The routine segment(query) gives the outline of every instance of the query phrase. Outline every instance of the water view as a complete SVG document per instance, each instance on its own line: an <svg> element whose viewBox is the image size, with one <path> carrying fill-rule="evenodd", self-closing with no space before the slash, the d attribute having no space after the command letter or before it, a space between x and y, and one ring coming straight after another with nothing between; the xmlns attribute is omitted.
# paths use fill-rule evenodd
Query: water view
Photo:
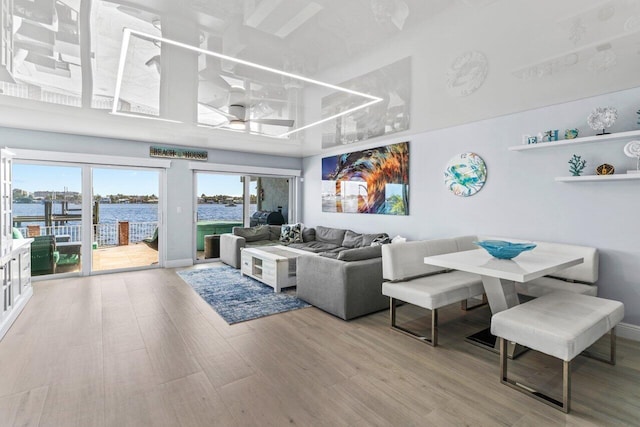
<svg viewBox="0 0 640 427"><path fill-rule="evenodd" d="M122 204L100 203L99 208L99 218L97 224L94 228L94 240L98 246L113 246L118 244L119 235L117 222L128 221L129 239L131 243L139 242L153 235L157 227L158 215L158 205L153 203L147 204ZM222 204L198 204L198 221L243 221L243 204L237 204L230 206ZM68 235L72 241L80 241L82 232L79 221L69 221L58 226L45 227L45 221L26 221L16 225L24 235L28 235L27 225L36 225L41 227L40 234ZM39 203L14 203L13 216L15 221L23 217L44 216L44 205ZM78 214L81 205L69 204L69 213ZM61 214L61 206L59 203L53 205L53 214ZM250 211L252 215L256 210L256 204L250 204Z"/></svg>
<svg viewBox="0 0 640 427"><path fill-rule="evenodd" d="M158 204L119 204L101 203L99 207L99 223L115 223L119 221L142 222L156 222L158 217ZM242 221L243 215L243 205L227 206L223 204L198 204L198 220L235 220ZM14 203L13 208L13 217L44 215L44 205L37 203ZM53 208L54 213L60 213L61 208L59 204L55 204ZM256 210L256 204L250 204L250 211L252 215ZM70 204L69 209L80 209L79 205ZM44 223L32 222L28 224L44 225ZM69 221L70 226L78 222Z"/></svg>

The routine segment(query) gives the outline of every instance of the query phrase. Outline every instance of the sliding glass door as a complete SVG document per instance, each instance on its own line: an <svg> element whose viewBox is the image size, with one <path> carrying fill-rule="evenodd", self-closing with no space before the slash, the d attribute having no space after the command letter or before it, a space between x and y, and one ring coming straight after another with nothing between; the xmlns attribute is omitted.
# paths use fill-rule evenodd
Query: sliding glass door
<svg viewBox="0 0 640 427"><path fill-rule="evenodd" d="M234 226L244 226L245 194L245 177L240 175L207 173L196 173L195 187L197 196L196 201L196 226L195 231L196 261L219 258L219 246L218 235L230 232ZM255 211L255 202L249 210L253 206Z"/></svg>
<svg viewBox="0 0 640 427"><path fill-rule="evenodd" d="M294 217L291 203L292 199L294 178L288 177L225 174L208 172L195 172L195 188L197 217L195 227L195 262L214 260L219 259L219 234L232 232L233 226L253 226L265 224L279 225L293 221Z"/></svg>
<svg viewBox="0 0 640 427"><path fill-rule="evenodd" d="M94 220L92 230L92 271L96 272L135 268L157 265L159 260L158 252L159 244L159 172L154 170L115 168L103 168L93 167L92 172L93 194L93 212Z"/></svg>
<svg viewBox="0 0 640 427"><path fill-rule="evenodd" d="M31 263L33 276L64 274L88 275L95 272L144 268L159 265L159 249L161 245L159 198L161 173L159 169L130 168L42 162L37 161L15 160L13 167L13 219L14 235L18 237L33 238Z"/></svg>
<svg viewBox="0 0 640 427"><path fill-rule="evenodd" d="M15 161L13 167L13 218L14 236L22 236L34 239L31 248L31 267L33 276L41 276L62 273L80 273L82 269L83 224L82 207L83 196L82 179L82 166L62 166Z"/></svg>

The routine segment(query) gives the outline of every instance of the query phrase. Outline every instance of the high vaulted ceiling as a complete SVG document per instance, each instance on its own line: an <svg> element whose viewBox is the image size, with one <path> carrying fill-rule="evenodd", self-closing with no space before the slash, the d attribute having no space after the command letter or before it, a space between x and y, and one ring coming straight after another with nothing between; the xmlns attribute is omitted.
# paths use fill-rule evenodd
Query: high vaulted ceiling
<svg viewBox="0 0 640 427"><path fill-rule="evenodd" d="M299 156L393 132L415 133L640 85L640 0L391 0L121 0L2 0L2 63L0 69L0 125L23 128L195 146ZM381 103L304 130L299 129L366 103L367 99L304 79L342 86L382 99ZM132 35L121 58L124 27L149 36ZM284 71L287 76L264 67Z"/></svg>

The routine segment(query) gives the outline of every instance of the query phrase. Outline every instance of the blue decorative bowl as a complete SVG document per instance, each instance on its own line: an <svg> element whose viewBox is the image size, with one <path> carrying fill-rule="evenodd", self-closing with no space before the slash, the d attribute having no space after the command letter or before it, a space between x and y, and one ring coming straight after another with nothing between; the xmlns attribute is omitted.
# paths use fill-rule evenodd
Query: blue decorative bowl
<svg viewBox="0 0 640 427"><path fill-rule="evenodd" d="M486 240L473 243L483 248L491 255L496 258L503 259L511 259L517 256L523 252L531 250L535 248L537 244L531 243L515 243L497 240Z"/></svg>

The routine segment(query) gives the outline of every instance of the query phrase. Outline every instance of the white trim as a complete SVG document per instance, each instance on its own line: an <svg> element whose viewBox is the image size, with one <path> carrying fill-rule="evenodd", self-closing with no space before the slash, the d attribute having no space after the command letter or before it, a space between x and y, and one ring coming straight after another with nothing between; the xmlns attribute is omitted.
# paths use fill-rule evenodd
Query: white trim
<svg viewBox="0 0 640 427"><path fill-rule="evenodd" d="M178 259L176 260L167 260L165 263L165 268L176 268L193 266L195 262L191 259Z"/></svg>
<svg viewBox="0 0 640 427"><path fill-rule="evenodd" d="M624 323L619 323L616 328L616 332L617 336L631 340L636 341L640 341L640 326Z"/></svg>
<svg viewBox="0 0 640 427"><path fill-rule="evenodd" d="M158 224L159 237L158 248L158 257L159 267L164 268L166 262L167 256L168 244L167 246L168 227L166 219L168 216L168 200L167 193L168 185L167 170L161 170L159 180L159 194L160 200Z"/></svg>
<svg viewBox="0 0 640 427"><path fill-rule="evenodd" d="M293 176L297 177L301 176L301 170L295 169L274 168L250 166L211 163L193 162L188 162L188 168L192 170L201 171L226 172L241 175L249 174L250 175L286 176Z"/></svg>
<svg viewBox="0 0 640 427"><path fill-rule="evenodd" d="M14 149L15 157L18 160L25 160L55 162L65 163L82 164L115 165L120 166L158 168L169 168L172 160L117 156L95 154L73 153L67 152L47 151L23 149Z"/></svg>
<svg viewBox="0 0 640 427"><path fill-rule="evenodd" d="M93 241L94 237L93 218L93 202L94 198L93 185L93 166L85 164L81 166L81 173L82 181L81 190L82 199L81 206L82 210L81 225L82 234L81 241L81 269L80 273L83 277L91 275L93 268Z"/></svg>

